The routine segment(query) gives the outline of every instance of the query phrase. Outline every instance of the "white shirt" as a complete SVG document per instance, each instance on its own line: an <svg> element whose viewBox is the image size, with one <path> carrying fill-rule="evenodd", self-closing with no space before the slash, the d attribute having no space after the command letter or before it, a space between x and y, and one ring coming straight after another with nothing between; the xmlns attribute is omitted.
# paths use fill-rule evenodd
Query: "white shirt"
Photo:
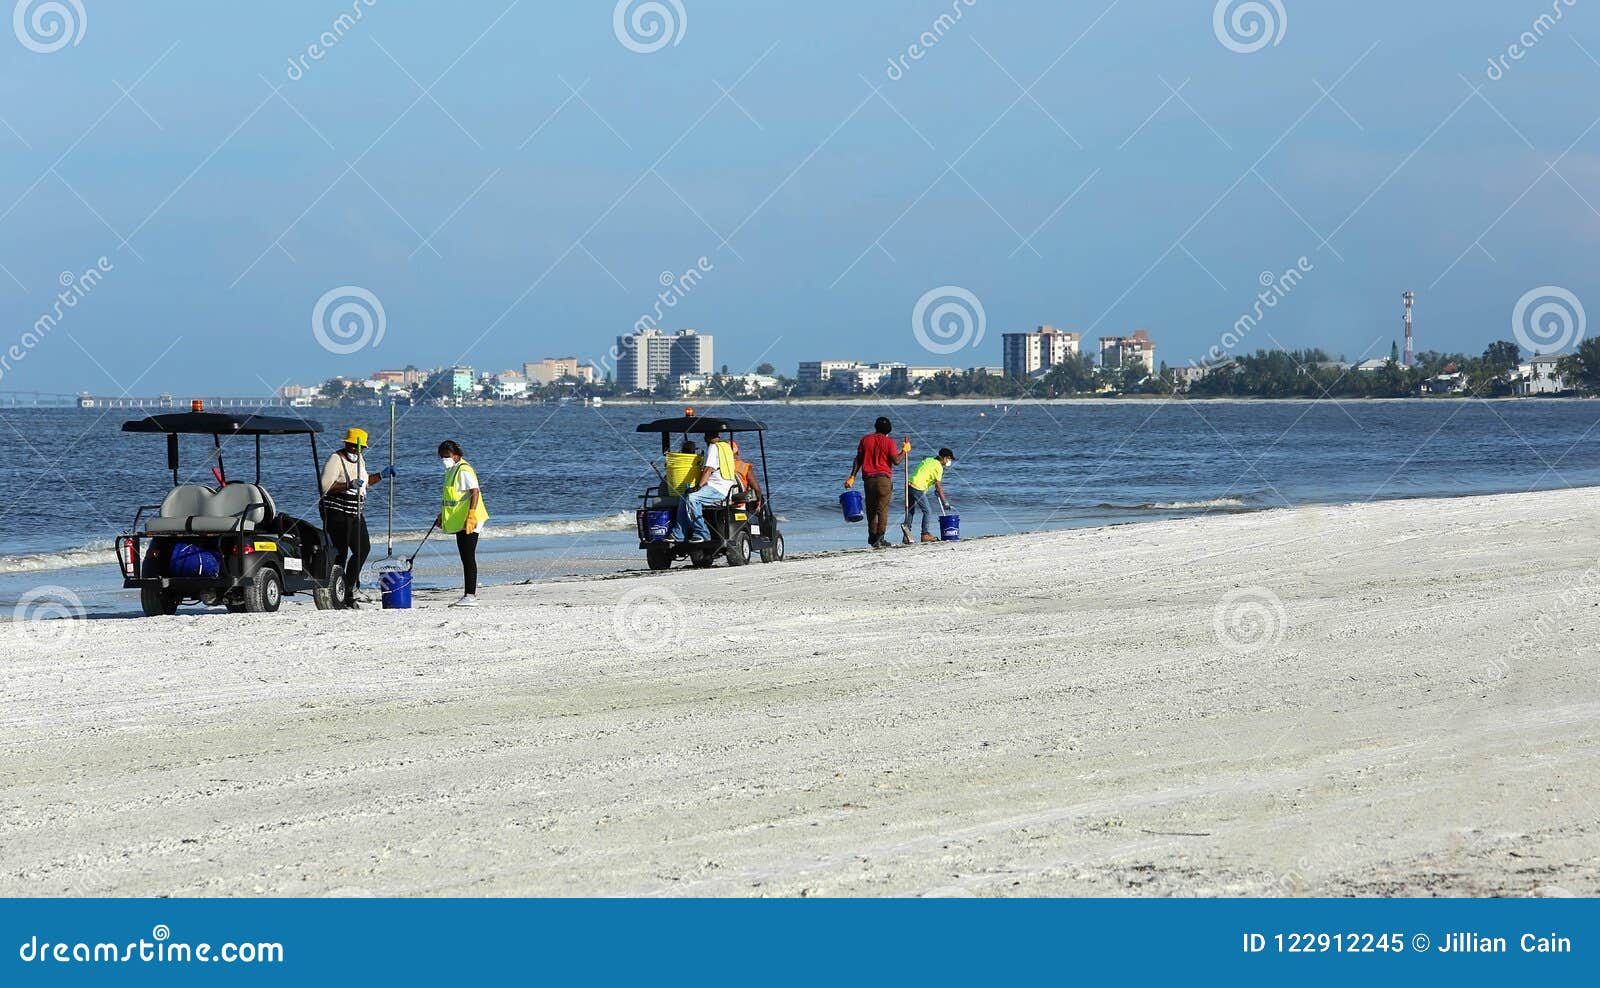
<svg viewBox="0 0 1600 988"><path fill-rule="evenodd" d="M705 456L705 465L711 469L712 473L706 485L725 498L735 485L735 478L723 478L720 468L721 459L718 453L717 444L710 444L707 449Z"/></svg>
<svg viewBox="0 0 1600 988"><path fill-rule="evenodd" d="M468 465L461 463L456 471L455 487L458 494L465 495L470 491L480 489L479 483L474 470Z"/></svg>
<svg viewBox="0 0 1600 988"><path fill-rule="evenodd" d="M329 509L358 515L362 508L366 492L365 483L370 474L362 454L352 463L341 450L333 454L327 461L321 475L321 488ZM363 486L358 490L351 488L340 494L329 494L330 487L339 482L354 483L358 478Z"/></svg>

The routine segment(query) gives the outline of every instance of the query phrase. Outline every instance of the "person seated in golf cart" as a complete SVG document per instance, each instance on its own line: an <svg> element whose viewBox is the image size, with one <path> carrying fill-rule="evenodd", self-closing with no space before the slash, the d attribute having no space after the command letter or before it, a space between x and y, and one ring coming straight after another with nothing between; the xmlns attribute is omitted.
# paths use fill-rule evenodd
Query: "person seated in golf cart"
<svg viewBox="0 0 1600 988"><path fill-rule="evenodd" d="M675 519L669 534L671 541L683 541L687 525L689 543L702 543L710 540L711 532L704 515L705 508L726 503L737 482L736 462L730 445L721 439L719 433L709 431L706 435L706 449L704 462L693 487L679 497Z"/></svg>
<svg viewBox="0 0 1600 988"><path fill-rule="evenodd" d="M760 511L761 493L752 464L740 458L740 446L737 440L730 440L729 444L735 459L736 482L745 504L750 510Z"/></svg>

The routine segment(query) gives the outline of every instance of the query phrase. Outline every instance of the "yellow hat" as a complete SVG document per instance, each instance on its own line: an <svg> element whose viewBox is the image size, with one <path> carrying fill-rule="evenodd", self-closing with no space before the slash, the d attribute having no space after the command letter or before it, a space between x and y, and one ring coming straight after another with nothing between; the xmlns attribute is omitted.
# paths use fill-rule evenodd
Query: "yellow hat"
<svg viewBox="0 0 1600 988"><path fill-rule="evenodd" d="M344 441L347 444L354 444L361 448L366 448L369 443L368 433L364 430L357 428L350 428L347 432Z"/></svg>

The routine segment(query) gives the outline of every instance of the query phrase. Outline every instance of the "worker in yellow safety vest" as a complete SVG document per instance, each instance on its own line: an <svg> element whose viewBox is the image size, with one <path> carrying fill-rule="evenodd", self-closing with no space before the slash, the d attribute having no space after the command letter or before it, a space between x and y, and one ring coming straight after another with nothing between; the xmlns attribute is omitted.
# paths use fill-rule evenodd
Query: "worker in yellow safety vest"
<svg viewBox="0 0 1600 988"><path fill-rule="evenodd" d="M489 517L475 470L464 460L461 447L452 439L440 443L438 452L445 471L441 510L435 522L442 532L455 535L464 575L464 595L451 606L476 607L477 569L475 556L478 540Z"/></svg>
<svg viewBox="0 0 1600 988"><path fill-rule="evenodd" d="M709 541L711 532L703 514L704 508L725 502L737 479L736 461L730 445L721 439L719 433L709 431L706 435L705 461L695 486L679 499L679 510L669 534L671 541L683 541L687 524L690 543L703 543Z"/></svg>

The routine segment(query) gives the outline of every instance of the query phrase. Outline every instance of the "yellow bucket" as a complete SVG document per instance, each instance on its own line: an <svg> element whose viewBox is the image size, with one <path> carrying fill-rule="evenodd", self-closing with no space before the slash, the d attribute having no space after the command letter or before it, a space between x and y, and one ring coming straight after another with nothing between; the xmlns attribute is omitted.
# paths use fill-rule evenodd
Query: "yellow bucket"
<svg viewBox="0 0 1600 988"><path fill-rule="evenodd" d="M671 496L681 495L697 480L703 464L701 454L670 452L666 454L665 487L664 493Z"/></svg>

